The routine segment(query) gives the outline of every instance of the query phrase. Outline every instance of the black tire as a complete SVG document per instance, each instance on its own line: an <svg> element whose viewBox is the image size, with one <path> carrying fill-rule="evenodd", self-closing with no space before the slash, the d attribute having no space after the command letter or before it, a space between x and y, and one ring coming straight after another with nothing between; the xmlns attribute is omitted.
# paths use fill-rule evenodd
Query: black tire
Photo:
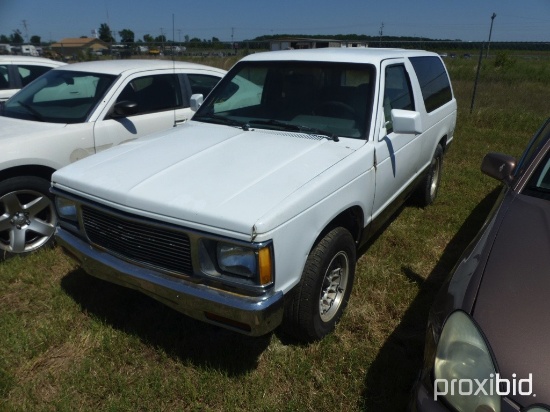
<svg viewBox="0 0 550 412"><path fill-rule="evenodd" d="M440 186L443 167L443 149L441 145L438 145L435 151L427 174L420 184L416 192L416 201L420 207L425 207L430 205L435 201Z"/></svg>
<svg viewBox="0 0 550 412"><path fill-rule="evenodd" d="M354 278L356 261L356 251L354 239L348 231L341 227L337 227L324 236L315 246L309 255L300 282L287 298L285 302L285 311L282 328L284 332L300 341L307 342L319 340L334 330L335 326L340 319L347 304L351 293Z"/></svg>
<svg viewBox="0 0 550 412"><path fill-rule="evenodd" d="M21 255L29 253L52 244L57 220L52 196L50 192L50 182L42 178L31 176L21 176L3 180L0 184L0 261L15 255Z"/></svg>

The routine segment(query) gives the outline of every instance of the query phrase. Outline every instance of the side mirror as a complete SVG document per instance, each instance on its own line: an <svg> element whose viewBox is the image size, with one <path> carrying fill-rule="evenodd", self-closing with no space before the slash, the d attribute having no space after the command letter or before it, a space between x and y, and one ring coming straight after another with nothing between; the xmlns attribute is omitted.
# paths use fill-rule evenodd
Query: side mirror
<svg viewBox="0 0 550 412"><path fill-rule="evenodd" d="M404 110L398 109L392 109L391 113L393 132L397 133L408 134L419 134L423 133L423 130L420 113L415 111Z"/></svg>
<svg viewBox="0 0 550 412"><path fill-rule="evenodd" d="M485 155L481 165L481 171L487 175L505 183L511 182L513 178L512 174L516 167L517 161L514 157L500 153L491 152Z"/></svg>
<svg viewBox="0 0 550 412"><path fill-rule="evenodd" d="M124 100L116 103L113 111L114 117L126 117L137 113L137 103L133 101Z"/></svg>
<svg viewBox="0 0 550 412"><path fill-rule="evenodd" d="M191 110L195 112L199 109L202 104L204 100L203 94L193 94L190 98L190 106Z"/></svg>

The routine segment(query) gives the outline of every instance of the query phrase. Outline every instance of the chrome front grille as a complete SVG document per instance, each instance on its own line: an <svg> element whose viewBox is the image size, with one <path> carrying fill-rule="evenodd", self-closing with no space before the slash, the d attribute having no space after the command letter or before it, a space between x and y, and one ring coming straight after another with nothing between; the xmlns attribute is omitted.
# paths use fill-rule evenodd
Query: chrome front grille
<svg viewBox="0 0 550 412"><path fill-rule="evenodd" d="M85 232L91 242L125 259L172 272L189 275L193 273L189 238L186 234L152 222L138 218L123 217L105 212L86 206L82 206L82 216Z"/></svg>

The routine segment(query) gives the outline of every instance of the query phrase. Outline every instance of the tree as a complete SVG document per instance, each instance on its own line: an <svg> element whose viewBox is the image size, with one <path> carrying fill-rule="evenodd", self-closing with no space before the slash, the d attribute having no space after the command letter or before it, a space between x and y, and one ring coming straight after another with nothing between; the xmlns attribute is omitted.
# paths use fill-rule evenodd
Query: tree
<svg viewBox="0 0 550 412"><path fill-rule="evenodd" d="M33 44L40 45L41 43L41 37L36 35L32 35L30 39L30 43Z"/></svg>
<svg viewBox="0 0 550 412"><path fill-rule="evenodd" d="M119 33L121 43L134 43L135 39L135 36L133 31L128 29L124 29L118 32L118 35Z"/></svg>
<svg viewBox="0 0 550 412"><path fill-rule="evenodd" d="M148 43L152 43L154 42L154 38L149 34L145 34L143 37L144 42Z"/></svg>
<svg viewBox="0 0 550 412"><path fill-rule="evenodd" d="M7 36L2 34L1 36L0 34L0 43L10 43L10 38Z"/></svg>
<svg viewBox="0 0 550 412"><path fill-rule="evenodd" d="M110 28L107 23L102 23L98 31L99 35L99 39L107 43L112 43L115 41Z"/></svg>
<svg viewBox="0 0 550 412"><path fill-rule="evenodd" d="M16 29L18 30L14 30L12 35L10 37L10 43L16 44L20 44L24 43L24 40L20 30Z"/></svg>
<svg viewBox="0 0 550 412"><path fill-rule="evenodd" d="M155 37L155 41L159 43L163 43L166 42L166 36L162 35Z"/></svg>

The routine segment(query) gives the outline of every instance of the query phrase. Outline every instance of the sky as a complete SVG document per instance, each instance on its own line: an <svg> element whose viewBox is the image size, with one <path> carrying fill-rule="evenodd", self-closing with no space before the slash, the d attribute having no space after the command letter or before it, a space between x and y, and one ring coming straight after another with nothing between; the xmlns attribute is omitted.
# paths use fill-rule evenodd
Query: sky
<svg viewBox="0 0 550 412"><path fill-rule="evenodd" d="M358 34L375 36L403 36L470 41L488 41L493 12L495 15L490 41L539 41L550 42L550 0L379 0L250 0L102 0L90 1L68 0L0 0L0 33L9 36L16 30L20 30L25 40L36 34L44 41L58 41L64 38L88 36L106 22L119 40L118 31L129 29L134 32L136 41L148 34L154 37L164 34L168 40L185 41L185 36L209 40L215 37L222 41L242 41L264 35L291 34L315 35Z"/></svg>

